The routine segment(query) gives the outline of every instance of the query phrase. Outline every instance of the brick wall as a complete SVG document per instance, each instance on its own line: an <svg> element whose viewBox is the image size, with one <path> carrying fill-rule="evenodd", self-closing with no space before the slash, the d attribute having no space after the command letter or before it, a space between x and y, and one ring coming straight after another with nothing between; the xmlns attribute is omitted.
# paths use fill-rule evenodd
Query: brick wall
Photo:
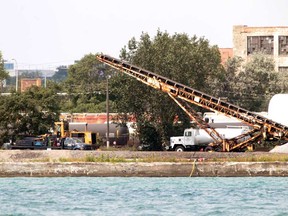
<svg viewBox="0 0 288 216"><path fill-rule="evenodd" d="M34 85L39 86L40 88L41 84L41 79L39 78L35 78L37 79L21 79L21 92L23 92L27 89Z"/></svg>

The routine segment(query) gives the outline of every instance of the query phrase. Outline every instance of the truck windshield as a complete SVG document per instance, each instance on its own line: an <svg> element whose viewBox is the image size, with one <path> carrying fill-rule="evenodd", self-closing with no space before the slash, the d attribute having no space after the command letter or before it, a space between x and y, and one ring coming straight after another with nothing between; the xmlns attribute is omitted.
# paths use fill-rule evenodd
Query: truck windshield
<svg viewBox="0 0 288 216"><path fill-rule="evenodd" d="M186 133L185 131L185 136L192 136L192 132L191 131L187 131Z"/></svg>
<svg viewBox="0 0 288 216"><path fill-rule="evenodd" d="M77 143L83 143L83 141L81 139L77 138L73 138L75 137L71 138L72 139Z"/></svg>

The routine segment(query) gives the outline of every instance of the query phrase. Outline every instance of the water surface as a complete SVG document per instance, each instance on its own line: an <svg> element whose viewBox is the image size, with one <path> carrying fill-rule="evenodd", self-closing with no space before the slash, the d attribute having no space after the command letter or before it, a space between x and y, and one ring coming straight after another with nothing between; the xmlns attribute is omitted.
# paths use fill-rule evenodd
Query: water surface
<svg viewBox="0 0 288 216"><path fill-rule="evenodd" d="M107 178L87 177L31 178L20 178L0 178L0 215L156 215L230 215L270 215L288 215L288 178L274 177L255 177L227 178L223 177L173 178L132 178L111 177Z"/></svg>

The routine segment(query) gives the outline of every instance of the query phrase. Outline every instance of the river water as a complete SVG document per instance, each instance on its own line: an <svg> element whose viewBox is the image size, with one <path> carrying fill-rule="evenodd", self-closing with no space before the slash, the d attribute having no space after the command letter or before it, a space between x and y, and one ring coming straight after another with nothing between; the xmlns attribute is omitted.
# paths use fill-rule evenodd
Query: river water
<svg viewBox="0 0 288 216"><path fill-rule="evenodd" d="M31 178L20 178L0 178L0 215L96 215L107 215L111 216L116 215L172 215L227 215L232 216L241 215L262 215L288 215L288 178L276 177L252 177L224 178L220 177L174 178L134 178L112 177L107 178L87 177Z"/></svg>

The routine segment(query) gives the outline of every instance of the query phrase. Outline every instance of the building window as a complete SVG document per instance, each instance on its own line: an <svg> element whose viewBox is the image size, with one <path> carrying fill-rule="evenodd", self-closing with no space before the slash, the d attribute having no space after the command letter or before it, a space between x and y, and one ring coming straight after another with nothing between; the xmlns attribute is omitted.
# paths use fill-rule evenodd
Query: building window
<svg viewBox="0 0 288 216"><path fill-rule="evenodd" d="M247 55L254 54L252 53L258 52L262 52L266 54L273 55L274 45L274 37L272 36L248 36L247 39Z"/></svg>
<svg viewBox="0 0 288 216"><path fill-rule="evenodd" d="M14 70L14 64L12 63L5 63L4 61L4 69L7 70Z"/></svg>
<svg viewBox="0 0 288 216"><path fill-rule="evenodd" d="M286 67L278 67L278 72L288 73L288 66Z"/></svg>
<svg viewBox="0 0 288 216"><path fill-rule="evenodd" d="M288 36L279 36L279 55L288 55Z"/></svg>

